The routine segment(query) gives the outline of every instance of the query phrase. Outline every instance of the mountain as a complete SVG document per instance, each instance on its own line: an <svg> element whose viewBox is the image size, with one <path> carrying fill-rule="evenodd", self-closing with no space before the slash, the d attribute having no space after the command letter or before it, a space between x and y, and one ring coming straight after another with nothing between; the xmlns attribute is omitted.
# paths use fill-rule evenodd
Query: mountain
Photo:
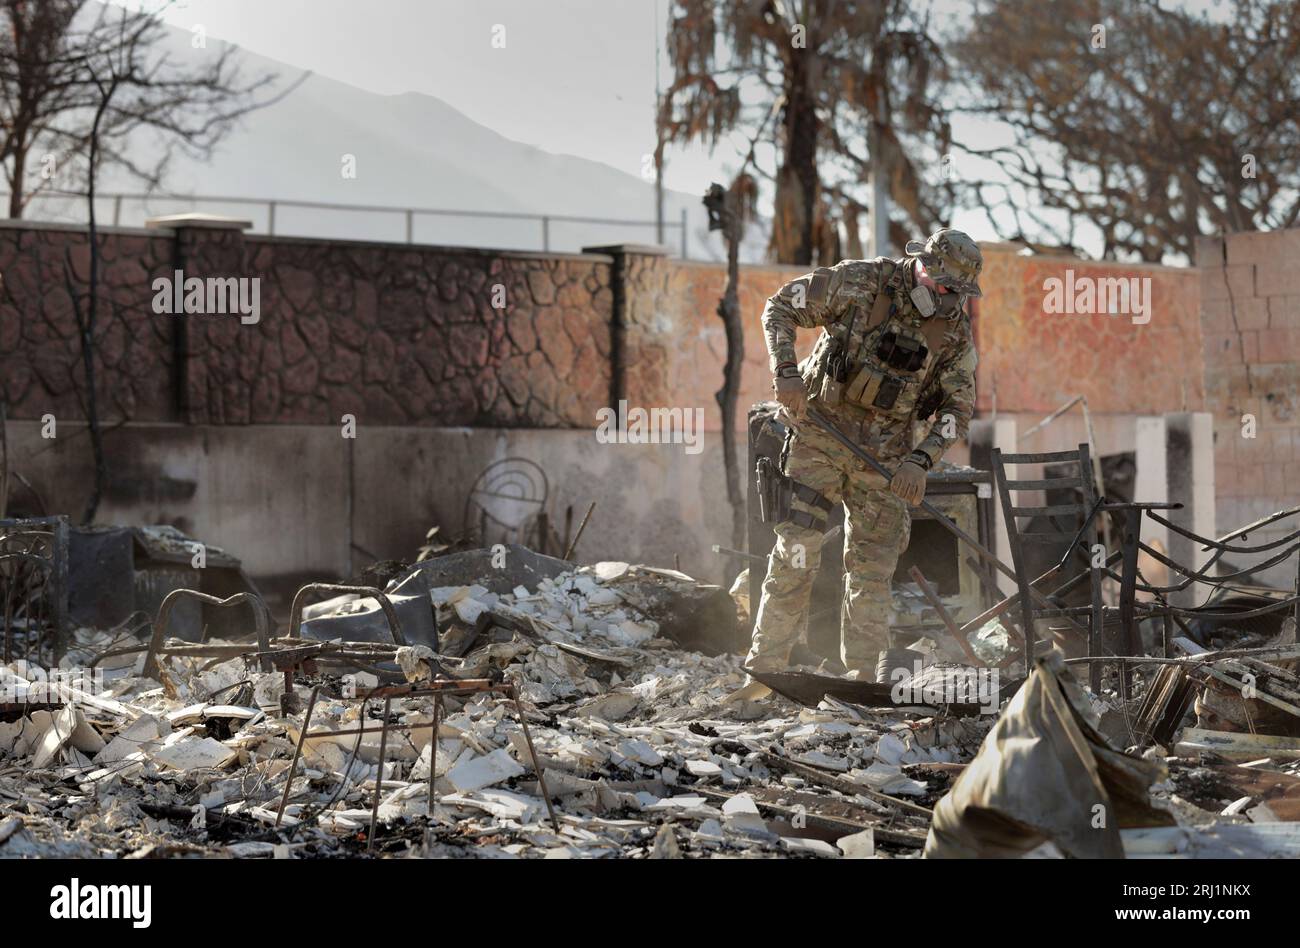
<svg viewBox="0 0 1300 948"><path fill-rule="evenodd" d="M379 95L318 74L309 74L283 100L245 116L204 163L178 151L173 155L162 191L174 194L407 208L588 217L644 222L643 226L550 221L547 230L551 250L576 251L586 245L620 242L654 243L654 182L583 157L552 153L508 138L476 122L438 98L422 94ZM540 221L416 214L411 225L415 242L541 250L544 230ZM405 241L406 219L403 213L299 208L276 204L275 233L370 240ZM665 193L665 243L680 255L682 209L688 214L688 256L693 259L722 259L721 238L709 234L701 195L670 191ZM269 217L266 205L155 199L122 202L120 224L139 224L147 217L191 209L251 218L255 231L266 232ZM240 70L246 76L275 73L281 89L302 78L302 69L241 49ZM111 168L102 177L100 192L140 192L139 182ZM79 209L52 201L32 209L31 216L64 219L80 217ZM173 57L193 56L188 32L172 28L168 37ZM761 260L764 236L754 227L741 259ZM557 121L592 121L591 115L564 114L557 102ZM343 177L345 156L355 156L355 177ZM141 140L130 149L144 157L153 142ZM223 44L210 38L207 54L217 54ZM111 221L112 204L106 199L99 212Z"/></svg>

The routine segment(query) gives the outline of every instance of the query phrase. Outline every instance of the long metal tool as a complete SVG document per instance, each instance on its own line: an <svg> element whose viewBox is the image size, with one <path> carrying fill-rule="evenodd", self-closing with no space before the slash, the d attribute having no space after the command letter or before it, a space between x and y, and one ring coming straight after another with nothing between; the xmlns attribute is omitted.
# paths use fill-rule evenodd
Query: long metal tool
<svg viewBox="0 0 1300 948"><path fill-rule="evenodd" d="M961 528L930 502L923 499L918 505L938 523L973 550L984 560L1013 580L1017 579L1015 572L975 538ZM813 408L807 407L804 415L877 473L889 480L893 478L893 473L845 435L832 423ZM1056 608L1047 598L1031 587L1030 591L1035 601L1050 608ZM1068 618L1064 617L1073 624L1079 625Z"/></svg>
<svg viewBox="0 0 1300 948"><path fill-rule="evenodd" d="M972 665L977 666L989 665L978 657L948 611L938 593L930 584L918 566L914 565L910 568L909 573L920 589L923 595L935 611Z"/></svg>

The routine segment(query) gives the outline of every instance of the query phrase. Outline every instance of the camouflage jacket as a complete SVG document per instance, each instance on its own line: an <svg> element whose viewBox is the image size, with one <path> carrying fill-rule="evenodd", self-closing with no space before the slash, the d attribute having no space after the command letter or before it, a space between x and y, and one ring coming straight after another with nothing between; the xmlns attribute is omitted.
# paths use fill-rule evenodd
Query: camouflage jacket
<svg viewBox="0 0 1300 948"><path fill-rule="evenodd" d="M826 349L833 344L832 333L840 339L854 373L871 357L883 333L892 328L922 331L926 319L916 309L908 294L915 283L911 261L867 260L848 260L829 268L820 268L788 283L767 301L762 317L771 369L796 362L794 343L797 328L822 328L814 351L799 365L813 404L834 421L840 429L882 459L898 459L918 448L936 463L953 443L966 436L974 406L976 357L969 318L965 313L949 322L941 345L930 351L920 369L911 375L906 393L890 414L844 402L834 407L818 404L817 392ZM869 329L871 311L883 277L894 286L889 316L878 326ZM934 418L918 444L914 442L918 422Z"/></svg>

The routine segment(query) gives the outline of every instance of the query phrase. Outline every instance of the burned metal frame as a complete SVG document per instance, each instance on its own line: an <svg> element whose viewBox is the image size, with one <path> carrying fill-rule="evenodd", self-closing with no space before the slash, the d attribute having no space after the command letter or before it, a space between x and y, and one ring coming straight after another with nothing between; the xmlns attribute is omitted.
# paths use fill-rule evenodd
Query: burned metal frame
<svg viewBox="0 0 1300 948"><path fill-rule="evenodd" d="M324 583L307 583L297 591L292 604L289 631L289 638L298 638L301 625L305 594L312 592L353 593L375 599L379 604L388 622L393 640L399 647L408 645L401 630L400 621L390 600L385 593L376 587L355 585Z"/></svg>
<svg viewBox="0 0 1300 948"><path fill-rule="evenodd" d="M1135 664L1169 662L1173 623L1186 631L1183 619L1196 619L1206 622L1227 622L1289 610L1300 623L1300 554L1297 559L1295 596L1246 612L1217 612L1209 605L1178 609L1167 601L1164 594L1183 590L1197 582L1216 588L1279 563L1300 552L1300 530L1276 540L1252 545L1231 545L1257 529L1299 513L1300 506L1278 511L1214 540L1195 534L1155 512L1181 508L1181 504L1147 503L1113 503L1097 497L1089 506L1089 447L1081 443L1076 451L1032 454L1005 454L994 448L993 464L1008 530L1020 590L959 628L962 633L1019 605L1023 613L1022 622L1030 631L1035 616L1092 612L1087 658L1073 660L1089 663L1091 684L1095 691L1100 686L1100 665L1110 663L1119 665L1122 694L1128 698L1131 669ZM1121 548L1047 595L1053 600L1086 580L1091 580L1093 606L1045 611L1035 608L1025 593L1035 594L1035 585L1061 573L1074 554L1087 555L1080 545L1084 533L1098 512L1122 512ZM1088 515L1059 564L1031 581L1024 575L1020 544L1024 538L1036 536L1019 530L1015 517L1036 514L1084 513ZM1141 541L1141 523L1144 516L1185 538L1201 544L1203 551L1212 554L1200 568L1184 566ZM1083 490L1085 503L1052 507L1019 507L1012 504L1010 490L1045 488L1051 486L1076 486ZM1050 461L1076 461L1080 467L1080 476L1042 480L1008 480L1006 473L1007 464L1044 463ZM1141 648L1137 623L1152 616L1163 618L1162 656L1158 658L1136 654ZM1211 570L1225 552L1261 554L1279 547L1285 548L1263 561L1227 574L1211 575ZM1138 553L1144 553L1184 577L1182 581L1160 586L1145 582L1138 565ZM1102 654L1100 630L1109 624L1106 613L1117 613L1125 654ZM1118 610L1100 605L1100 584L1103 577L1119 583L1120 597ZM1155 604L1136 602L1138 591L1155 597ZM1027 657L1032 648L1027 640L1025 647Z"/></svg>
<svg viewBox="0 0 1300 948"><path fill-rule="evenodd" d="M192 589L183 588L174 590L165 597L160 607L158 616L154 623L151 639L147 649L143 672L146 676L156 678L161 671L157 659L161 655L182 653L183 648L163 648L164 635L171 612L177 601L183 598L192 598L209 605L224 607L246 603L253 609L256 638L263 672L273 671L270 656L270 640L269 633L271 621L270 611L265 602L257 595L247 592L239 592L225 599L221 599Z"/></svg>
<svg viewBox="0 0 1300 948"><path fill-rule="evenodd" d="M1180 509L1182 504L1142 503L1112 503L1097 494L1094 468L1089 445L1081 442L1074 451L1026 453L1005 453L994 447L992 462L1017 580L1026 667L1032 667L1036 640L1035 619L1088 615L1087 651L1090 658L1103 658L1107 608L1102 604L1102 576L1116 579L1120 584L1120 624L1123 652L1131 654L1139 649L1138 621L1141 616L1170 615L1169 605L1137 603L1139 549L1142 514L1154 515L1154 509ZM1025 570L1025 544L1056 543L1066 535L1063 531L1033 532L1020 529L1017 518L1036 516L1082 517L1082 526L1076 531L1059 563L1045 574L1031 580ZM1090 567L1055 592L1055 597L1087 579L1091 589L1090 605L1082 607L1036 607L1035 584L1062 571L1077 551L1087 558ZM1083 544L1099 513L1122 512L1125 517L1120 549L1106 558L1104 565L1093 562ZM1080 491L1079 502L1042 506L1016 505L1011 491L1068 488ZM1050 463L1077 465L1077 473L1066 477L1027 479L1007 477L1007 466ZM1122 696L1129 697L1131 671L1127 662L1120 661L1120 684ZM1101 663L1094 662L1089 665L1090 685L1094 691L1101 689ZM1123 563L1120 574L1109 568L1114 561Z"/></svg>
<svg viewBox="0 0 1300 948"><path fill-rule="evenodd" d="M0 579L4 589L3 628L3 661L8 662L17 657L40 660L45 646L49 646L49 664L56 664L67 648L69 631L68 610L68 566L69 526L66 516L0 520L0 564L13 564L13 571L0 569ZM26 595L22 596L22 610L28 619L36 614L37 599L41 602L34 657L29 643L20 657L14 654L14 611L15 593L21 584L26 585ZM51 633L48 639L41 630L48 624Z"/></svg>
<svg viewBox="0 0 1300 948"><path fill-rule="evenodd" d="M390 730L407 731L430 729L430 754L428 796L429 821L433 821L436 803L436 774L438 731L441 722L444 697L491 692L502 694L514 704L541 793L554 829L559 833L559 826L516 687L513 683L486 679L444 679L418 685L376 687L363 696L343 699L366 702L380 698L385 700L380 727L366 727L364 717L357 728L310 731L311 718L320 690L319 684L311 692L276 817L275 826L280 826L291 795L293 779L306 742L310 738L349 736L380 732L380 747L367 850L373 852L381 797L388 734ZM390 724L391 699L432 697L434 706L432 720L426 724Z"/></svg>

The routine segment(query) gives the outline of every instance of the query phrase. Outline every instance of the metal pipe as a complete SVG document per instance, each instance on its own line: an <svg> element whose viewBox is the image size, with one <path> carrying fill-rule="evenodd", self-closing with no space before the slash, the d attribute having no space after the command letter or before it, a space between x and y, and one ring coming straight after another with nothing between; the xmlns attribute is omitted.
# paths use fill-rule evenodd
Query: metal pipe
<svg viewBox="0 0 1300 948"><path fill-rule="evenodd" d="M388 695L385 699L380 741L378 768L376 776L376 786L372 809L369 835L367 848L368 852L373 852L377 825L378 810L382 793L383 774L388 734L388 720L391 708L392 697Z"/></svg>
<svg viewBox="0 0 1300 948"><path fill-rule="evenodd" d="M597 504L594 500L590 504L582 520L579 525L577 532L564 554L562 558L567 561L571 558L584 531L590 516Z"/></svg>
<svg viewBox="0 0 1300 948"><path fill-rule="evenodd" d="M302 753L309 727L311 716L316 702L320 687L318 684L313 689L310 696L303 722L303 728L296 746L290 769L287 774L284 792L276 815L275 828L280 826L290 795L292 783L297 765Z"/></svg>
<svg viewBox="0 0 1300 948"><path fill-rule="evenodd" d="M540 789L554 829L559 832L560 828L551 803L542 768L536 754L524 713L518 695L517 689L512 683L508 688L508 692L515 706L525 738L534 769L537 774Z"/></svg>

